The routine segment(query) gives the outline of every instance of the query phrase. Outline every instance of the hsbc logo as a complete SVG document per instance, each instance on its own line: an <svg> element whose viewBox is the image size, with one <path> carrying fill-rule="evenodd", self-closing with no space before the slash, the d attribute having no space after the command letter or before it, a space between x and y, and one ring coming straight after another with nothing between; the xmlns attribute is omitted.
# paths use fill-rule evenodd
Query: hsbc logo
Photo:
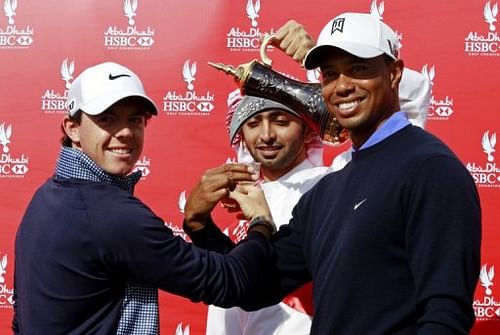
<svg viewBox="0 0 500 335"><path fill-rule="evenodd" d="M12 287L10 287L6 284L6 280L5 275L7 274L8 260L7 254L4 254L0 260L0 308L12 308L14 302L13 295L14 291Z"/></svg>
<svg viewBox="0 0 500 335"><path fill-rule="evenodd" d="M199 95L196 90L195 85L197 70L197 62L189 59L183 63L181 71L183 81L186 83L186 90L183 92L171 91L167 91L163 98L163 110L168 115L209 116L211 111L215 108L214 103L214 94L207 92L203 95Z"/></svg>
<svg viewBox="0 0 500 335"><path fill-rule="evenodd" d="M41 109L44 113L49 114L61 114L66 113L67 109L66 103L68 90L74 78L75 66L75 62L67 58L62 61L59 70L60 79L64 82L64 89L48 89L42 94L41 99Z"/></svg>
<svg viewBox="0 0 500 335"><path fill-rule="evenodd" d="M474 15L477 20L481 20L480 14L482 14L482 20L485 24L483 32L470 31L464 40L464 52L470 56L500 56L500 37L497 30L498 23L497 19L498 13L498 2L487 1L482 8L478 8Z"/></svg>
<svg viewBox="0 0 500 335"><path fill-rule="evenodd" d="M495 157L496 145L496 132L491 132L490 130L486 130L482 135L480 143L482 151L485 155L485 159L482 163L472 162L468 162L466 166L473 178L476 184L480 187L500 187L500 168L496 167Z"/></svg>
<svg viewBox="0 0 500 335"><path fill-rule="evenodd" d="M7 124L3 121L0 125L0 144L2 147L2 152L0 159L0 178L23 178L27 173L29 171L28 166L29 161L28 157L23 154L19 155L13 155L11 152L11 139L13 132L13 128L11 124Z"/></svg>
<svg viewBox="0 0 500 335"><path fill-rule="evenodd" d="M151 164L150 159L146 158L146 156L144 156L141 160L137 161L134 168L134 172L137 171L141 171L142 176L141 179L146 179L146 178L151 172L150 167L151 169Z"/></svg>
<svg viewBox="0 0 500 335"><path fill-rule="evenodd" d="M137 50L148 50L154 45L155 29L148 26L144 29L140 29L136 27L136 21L138 6L138 0L124 0L123 5L123 13L126 20L127 26L120 27L114 26L109 26L107 30L104 33L104 46L111 50L117 49L124 50L130 49Z"/></svg>
<svg viewBox="0 0 500 335"><path fill-rule="evenodd" d="M33 42L34 30L29 26L21 28L16 26L15 21L17 14L18 0L3 0L3 4L4 16L7 17L7 26L4 28L0 28L0 48L11 49L24 49L30 47Z"/></svg>
<svg viewBox="0 0 500 335"><path fill-rule="evenodd" d="M265 33L260 31L259 24L259 20L261 17L261 0L247 0L244 10L246 15L250 22L250 28L235 27L231 27L226 34L226 48L231 51L238 52L244 51L257 52L259 51L262 37ZM274 34L272 28L269 34Z"/></svg>
<svg viewBox="0 0 500 335"><path fill-rule="evenodd" d="M481 268L479 278L479 283L481 287L482 285L484 291L482 299L475 299L473 303L474 312L477 319L482 321L489 320L498 320L500 317L500 301L496 301L495 298L493 289L494 285L495 273L495 268L493 265L483 264Z"/></svg>
<svg viewBox="0 0 500 335"><path fill-rule="evenodd" d="M437 120L448 120L454 112L453 107L454 100L446 95L445 98L439 99L435 97L434 92L434 82L436 75L436 70L434 66L429 67L426 63L421 70L421 74L430 82L432 91L430 102L428 115L428 119Z"/></svg>

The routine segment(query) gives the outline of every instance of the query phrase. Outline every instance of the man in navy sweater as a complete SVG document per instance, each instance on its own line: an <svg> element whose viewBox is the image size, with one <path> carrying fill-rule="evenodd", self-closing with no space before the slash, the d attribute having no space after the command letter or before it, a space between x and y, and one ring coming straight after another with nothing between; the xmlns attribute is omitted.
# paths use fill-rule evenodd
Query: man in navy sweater
<svg viewBox="0 0 500 335"><path fill-rule="evenodd" d="M319 67L322 75L323 95L329 108L343 127L349 130L353 146L352 161L341 170L326 176L301 198L288 225L283 225L272 238L277 257L275 272L269 272L263 281L267 290L255 293L242 305L247 309L254 309L277 302L292 290L312 280L314 291L314 315L311 333L344 335L361 334L467 334L474 323L472 300L479 272L481 231L481 212L478 194L472 178L461 162L443 142L409 122L398 102L398 90L404 66L399 54L397 37L391 28L370 14L344 13L329 21L320 34L316 46L307 53L304 64L309 70ZM253 211L265 212L265 197L253 190L254 186L239 185L234 195L245 215ZM201 246L214 240L221 232L210 222L206 227L190 234Z"/></svg>
<svg viewBox="0 0 500 335"><path fill-rule="evenodd" d="M258 280L272 260L272 252L268 239L273 229L271 220L255 210L249 218L259 217L249 229L248 239L226 257L200 249L174 235L148 207L132 194L135 184L141 177L141 172L131 173L142 152L146 122L158 112L155 104L145 93L142 83L136 74L120 64L106 62L88 68L74 80L69 90L67 106L68 112L62 123L64 135L55 173L35 192L18 229L15 245L15 313L13 323L13 333L28 334L158 334L157 288L198 301L221 304L240 300L241 291L260 290ZM226 181L228 185L241 180L252 181L252 170L241 164L227 165Z"/></svg>

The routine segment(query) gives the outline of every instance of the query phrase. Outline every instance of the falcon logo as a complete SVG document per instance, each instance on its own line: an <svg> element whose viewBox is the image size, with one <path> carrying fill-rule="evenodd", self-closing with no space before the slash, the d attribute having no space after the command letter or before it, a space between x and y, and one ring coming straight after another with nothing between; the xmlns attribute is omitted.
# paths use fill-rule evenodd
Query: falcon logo
<svg viewBox="0 0 500 335"><path fill-rule="evenodd" d="M198 63L194 62L190 65L190 61L189 59L184 63L182 71L184 81L187 83L187 89L191 91L195 88L194 87L193 83L195 80L195 75L197 71L197 64Z"/></svg>
<svg viewBox="0 0 500 335"><path fill-rule="evenodd" d="M479 276L481 286L485 287L485 291L486 295L491 295L492 291L490 287L493 286L494 272L494 266L491 266L488 271L487 266L487 264L484 264L481 269L480 272L480 278Z"/></svg>
<svg viewBox="0 0 500 335"><path fill-rule="evenodd" d="M376 17L380 20L384 20L382 16L384 12L384 4L383 0L377 7L377 0L373 0L371 4L370 13L372 15Z"/></svg>
<svg viewBox="0 0 500 335"><path fill-rule="evenodd" d="M65 86L68 90L71 84L71 80L73 79L74 68L75 69L74 65L74 61L69 62L68 59L64 59L61 65L60 71L61 77L65 82Z"/></svg>
<svg viewBox="0 0 500 335"><path fill-rule="evenodd" d="M483 135L482 142L482 146L483 152L487 154L487 158L488 162L493 162L494 160L493 153L495 152L496 140L496 133L492 134L490 138L489 133L489 131L486 131Z"/></svg>
<svg viewBox="0 0 500 335"><path fill-rule="evenodd" d="M12 134L12 125L7 125L9 126L5 127L5 123L1 123L0 126L0 143L3 147L3 153L8 153L10 150L8 146L9 143L10 145L10 138Z"/></svg>
<svg viewBox="0 0 500 335"><path fill-rule="evenodd" d="M494 31L496 30L496 26L493 24L498 21L497 20L496 15L497 17L498 11L498 5L496 2L491 8L490 1L488 1L485 5L483 12L485 21L489 26L489 30L493 32Z"/></svg>
<svg viewBox="0 0 500 335"><path fill-rule="evenodd" d="M260 0L256 0L255 4L253 4L252 0L248 0L246 7L246 10L247 16L251 21L252 28L253 27L257 27L258 24L257 19L259 17L260 5Z"/></svg>
<svg viewBox="0 0 500 335"><path fill-rule="evenodd" d="M135 21L134 17L136 16L136 12L138 4L137 0L126 0L124 1L124 5L123 7L125 16L128 18L128 24L130 25L134 25Z"/></svg>
<svg viewBox="0 0 500 335"><path fill-rule="evenodd" d="M16 15L17 1L18 0L5 0L4 3L4 13L8 18L8 23L9 25L13 25L14 23L14 16Z"/></svg>

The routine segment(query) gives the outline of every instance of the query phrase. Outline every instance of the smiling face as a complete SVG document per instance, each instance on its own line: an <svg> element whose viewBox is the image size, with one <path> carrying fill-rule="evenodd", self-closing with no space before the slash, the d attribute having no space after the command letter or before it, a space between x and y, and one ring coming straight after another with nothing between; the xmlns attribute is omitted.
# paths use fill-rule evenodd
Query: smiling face
<svg viewBox="0 0 500 335"><path fill-rule="evenodd" d="M79 124L68 117L64 118L63 125L67 134L71 139L74 147L81 150L86 154L98 165L105 171L110 174L120 176L125 176L130 173L133 169L142 152L143 147L145 126L148 113L143 99L136 97L128 97L117 102L104 112L98 115L93 116L83 113Z"/></svg>
<svg viewBox="0 0 500 335"><path fill-rule="evenodd" d="M326 50L320 67L322 76L323 95L330 111L334 113L341 125L350 131L350 136L355 148L359 148L387 118L399 110L398 93L398 87L403 69L403 62L399 60L393 61L384 56L367 59L362 59L336 48Z"/></svg>
<svg viewBox="0 0 500 335"><path fill-rule="evenodd" d="M250 153L254 160L261 163L261 168L262 174L265 180L276 180L291 170L303 161L307 156L306 144L310 142L316 135L307 127L306 127L301 119L287 112L277 109L271 109L255 115L246 121L243 125L241 129L244 141Z"/></svg>

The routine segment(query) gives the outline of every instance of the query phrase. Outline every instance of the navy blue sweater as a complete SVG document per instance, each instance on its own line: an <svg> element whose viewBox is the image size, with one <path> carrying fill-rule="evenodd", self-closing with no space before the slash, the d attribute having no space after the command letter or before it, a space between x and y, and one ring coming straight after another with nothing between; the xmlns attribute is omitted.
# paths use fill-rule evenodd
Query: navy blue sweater
<svg viewBox="0 0 500 335"><path fill-rule="evenodd" d="M17 321L21 334L111 334L116 332L125 286L128 280L133 279L152 284L163 290L198 301L221 304L235 302L243 291L259 289L251 284L257 284L271 257L271 246L261 234L255 233L249 235L249 240L233 250L227 257L200 249L174 235L155 214L138 199L126 191L112 184L78 179L67 179L59 180L51 178L37 191L27 209L17 233L15 251L15 305Z"/></svg>
<svg viewBox="0 0 500 335"><path fill-rule="evenodd" d="M295 288L312 279L314 290L314 315L311 333L343 335L364 334L468 334L474 320L472 301L480 266L481 217L479 199L475 185L469 173L455 156L440 140L417 127L407 126L374 146L354 153L352 160L343 170L325 176L316 186L303 196L293 211L293 217L289 225L282 226L272 241L278 256L279 277L267 276L267 285L275 284L274 294L255 294L245 309L255 309L277 301ZM201 236L208 248L206 237Z"/></svg>

